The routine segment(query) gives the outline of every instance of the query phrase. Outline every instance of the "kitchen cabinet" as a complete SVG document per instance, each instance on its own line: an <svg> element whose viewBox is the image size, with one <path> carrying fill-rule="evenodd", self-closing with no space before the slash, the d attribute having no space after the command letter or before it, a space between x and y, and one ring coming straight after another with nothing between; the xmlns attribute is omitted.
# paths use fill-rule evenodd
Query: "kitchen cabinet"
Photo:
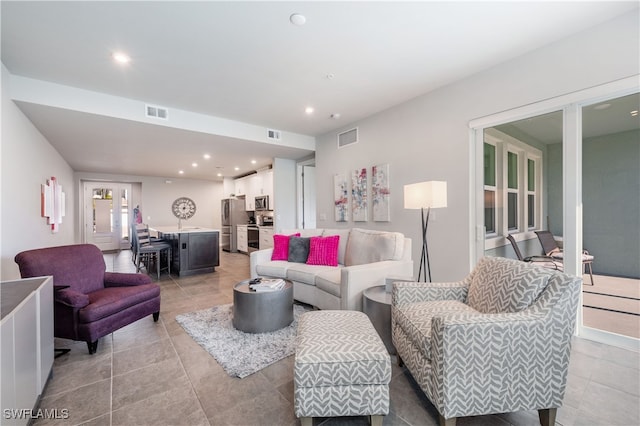
<svg viewBox="0 0 640 426"><path fill-rule="evenodd" d="M28 424L28 416L21 418L7 418L3 416L13 410L34 409L51 373L54 357L53 300L53 277L39 277L1 283L1 307L0 333L1 341L1 369L0 374L2 378L0 398L4 424L13 425Z"/></svg>
<svg viewBox="0 0 640 426"><path fill-rule="evenodd" d="M239 178L234 181L235 187L235 195L236 197L241 196L246 196L249 189L249 184L250 184L249 180L250 176L248 176L246 177Z"/></svg>
<svg viewBox="0 0 640 426"><path fill-rule="evenodd" d="M237 249L239 252L248 253L248 225L237 225Z"/></svg>
<svg viewBox="0 0 640 426"><path fill-rule="evenodd" d="M187 228L179 229L176 227L158 227L153 229L158 233L158 236L170 243L172 248L172 255L171 272L181 276L187 276L202 273L206 273L215 272L215 267L219 265L219 251L220 247L218 230L202 228Z"/></svg>
<svg viewBox="0 0 640 426"><path fill-rule="evenodd" d="M273 183L273 169L268 169L235 180L235 196L245 196L245 211L255 211L255 198L259 196L268 195L269 197L270 210L274 210Z"/></svg>
<svg viewBox="0 0 640 426"><path fill-rule="evenodd" d="M261 226L259 229L259 248L260 250L273 247L273 236L274 234L273 227L267 227Z"/></svg>

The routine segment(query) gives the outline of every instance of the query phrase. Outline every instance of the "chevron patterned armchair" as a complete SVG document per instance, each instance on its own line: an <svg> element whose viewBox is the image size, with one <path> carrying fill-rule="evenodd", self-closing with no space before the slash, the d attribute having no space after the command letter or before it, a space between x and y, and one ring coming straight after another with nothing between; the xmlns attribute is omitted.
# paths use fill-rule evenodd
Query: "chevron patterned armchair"
<svg viewBox="0 0 640 426"><path fill-rule="evenodd" d="M392 335L400 366L404 364L440 414L440 424L454 426L458 417L511 412L523 410L538 410L541 425L554 425L557 408L561 406L565 391L572 336L574 331L581 279L561 272L507 258L485 257L479 261L474 270L462 281L449 283L394 282L392 297Z"/></svg>

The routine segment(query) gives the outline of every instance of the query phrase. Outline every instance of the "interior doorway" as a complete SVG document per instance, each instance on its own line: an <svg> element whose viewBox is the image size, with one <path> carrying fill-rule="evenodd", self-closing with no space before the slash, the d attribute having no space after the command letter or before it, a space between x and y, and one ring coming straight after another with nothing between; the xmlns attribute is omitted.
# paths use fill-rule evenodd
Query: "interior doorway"
<svg viewBox="0 0 640 426"><path fill-rule="evenodd" d="M298 204L297 227L303 229L311 229L316 227L316 181L315 160L310 160L297 165L298 195Z"/></svg>
<svg viewBox="0 0 640 426"><path fill-rule="evenodd" d="M108 251L125 249L130 247L128 222L129 223L131 204L130 200L131 194L131 184L111 182L83 182L83 218L84 242L95 245L103 251Z"/></svg>

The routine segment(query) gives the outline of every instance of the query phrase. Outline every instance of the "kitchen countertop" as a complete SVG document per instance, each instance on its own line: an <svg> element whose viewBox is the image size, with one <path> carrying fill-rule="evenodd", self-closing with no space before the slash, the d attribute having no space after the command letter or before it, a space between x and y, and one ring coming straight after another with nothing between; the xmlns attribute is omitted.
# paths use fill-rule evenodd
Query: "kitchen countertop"
<svg viewBox="0 0 640 426"><path fill-rule="evenodd" d="M184 226L180 229L176 226L158 226L154 227L150 227L149 230L157 232L167 234L193 233L218 232L221 230L215 229L202 227L192 226Z"/></svg>

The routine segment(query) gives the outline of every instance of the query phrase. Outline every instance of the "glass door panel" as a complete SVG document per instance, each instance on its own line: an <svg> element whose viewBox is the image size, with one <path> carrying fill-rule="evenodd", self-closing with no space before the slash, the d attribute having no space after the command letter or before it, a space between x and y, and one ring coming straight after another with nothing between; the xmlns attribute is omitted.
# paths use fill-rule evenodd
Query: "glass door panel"
<svg viewBox="0 0 640 426"><path fill-rule="evenodd" d="M637 112L640 107L640 93L633 94L588 105L582 108L582 189L583 211L583 246L593 258L591 265L585 257L583 263L583 326L635 338L640 338L640 250L640 117ZM593 269L593 284L589 269Z"/></svg>

